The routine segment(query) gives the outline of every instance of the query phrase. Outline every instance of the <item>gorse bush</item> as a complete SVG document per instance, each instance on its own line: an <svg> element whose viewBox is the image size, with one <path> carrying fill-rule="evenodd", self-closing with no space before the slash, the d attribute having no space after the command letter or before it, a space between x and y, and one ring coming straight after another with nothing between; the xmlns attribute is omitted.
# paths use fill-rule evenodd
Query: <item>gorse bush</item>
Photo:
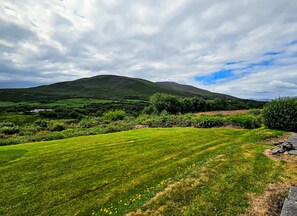
<svg viewBox="0 0 297 216"><path fill-rule="evenodd" d="M231 115L227 117L226 118L225 120L226 124L227 124L240 127L247 129L251 129L258 128L261 126L261 122L259 117L254 116L250 115L246 115L238 114L236 115Z"/></svg>
<svg viewBox="0 0 297 216"><path fill-rule="evenodd" d="M126 114L126 112L122 110L113 110L115 111L110 111L106 112L103 116L103 118L111 121L123 120L125 118Z"/></svg>
<svg viewBox="0 0 297 216"><path fill-rule="evenodd" d="M0 123L0 131L2 134L9 135L15 134L19 132L20 131L18 125L17 127L14 123L8 122L4 122Z"/></svg>
<svg viewBox="0 0 297 216"><path fill-rule="evenodd" d="M265 106L263 110L263 115L264 123L267 128L274 129L278 129L288 131L297 131L297 99L285 98L283 99L277 99L272 101Z"/></svg>
<svg viewBox="0 0 297 216"><path fill-rule="evenodd" d="M205 116L203 115L198 117L194 120L196 121L194 126L200 128L207 128L216 127L220 127L224 125L224 119L222 117L216 116Z"/></svg>

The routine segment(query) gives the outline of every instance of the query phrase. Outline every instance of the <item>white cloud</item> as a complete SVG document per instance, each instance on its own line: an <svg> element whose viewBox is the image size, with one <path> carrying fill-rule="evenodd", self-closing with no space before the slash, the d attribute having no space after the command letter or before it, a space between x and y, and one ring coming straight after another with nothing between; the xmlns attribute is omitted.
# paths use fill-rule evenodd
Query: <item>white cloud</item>
<svg viewBox="0 0 297 216"><path fill-rule="evenodd" d="M162 0L153 2L149 0L135 1L102 1L88 0L84 1L74 0L57 0L46 2L40 1L18 0L14 1L2 0L0 7L0 61L0 75L20 83L24 77L29 77L35 85L39 83L48 83L101 74L114 74L144 78L154 81L167 80L193 84L199 87L247 98L273 98L280 94L297 95L296 89L297 81L297 44L289 44L297 38L297 2L293 0L253 0L249 1L181 0L172 1ZM194 77L210 74L223 69L232 69L238 75L236 79L224 79L214 85L206 85L195 80ZM254 65L246 74L247 66L272 59L275 64L266 66ZM264 55L269 52L281 52L274 56ZM227 62L239 62L236 64L225 65Z"/></svg>

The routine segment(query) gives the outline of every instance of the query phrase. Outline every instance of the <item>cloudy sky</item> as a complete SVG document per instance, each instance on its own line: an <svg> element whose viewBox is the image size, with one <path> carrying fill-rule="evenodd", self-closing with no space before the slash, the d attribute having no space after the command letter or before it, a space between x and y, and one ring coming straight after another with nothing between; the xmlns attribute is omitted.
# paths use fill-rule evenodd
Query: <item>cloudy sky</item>
<svg viewBox="0 0 297 216"><path fill-rule="evenodd" d="M297 96L297 0L202 0L142 0L53 0L49 1L31 0L0 0L0 88L27 87L104 74L113 74L147 79L153 81L175 81L218 92L225 93L244 98L273 98L281 96Z"/></svg>

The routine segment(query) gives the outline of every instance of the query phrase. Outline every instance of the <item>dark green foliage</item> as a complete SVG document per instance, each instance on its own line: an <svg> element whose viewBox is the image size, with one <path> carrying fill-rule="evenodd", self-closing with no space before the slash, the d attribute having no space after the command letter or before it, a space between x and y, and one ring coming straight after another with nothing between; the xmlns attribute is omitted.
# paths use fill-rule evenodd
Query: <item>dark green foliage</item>
<svg viewBox="0 0 297 216"><path fill-rule="evenodd" d="M48 127L48 121L43 119L38 119L38 120L34 122L35 126L36 126L43 129L47 129Z"/></svg>
<svg viewBox="0 0 297 216"><path fill-rule="evenodd" d="M182 109L180 110L182 113L197 112L207 111L207 109L208 109L206 100L205 100L201 98L194 97L192 98L187 98L181 99L181 104Z"/></svg>
<svg viewBox="0 0 297 216"><path fill-rule="evenodd" d="M264 107L263 112L264 123L266 127L273 129L278 129L288 131L292 131L296 132L297 130L297 100L295 99L286 98L282 99L278 99L274 100L269 103Z"/></svg>
<svg viewBox="0 0 297 216"><path fill-rule="evenodd" d="M162 93L157 93L150 97L150 101L151 105L157 114L165 110L166 111L174 114L180 112L182 109L182 104L179 99L179 98L175 96Z"/></svg>
<svg viewBox="0 0 297 216"><path fill-rule="evenodd" d="M66 129L65 125L63 123L59 122L55 122L50 126L50 130L53 131L62 131Z"/></svg>
<svg viewBox="0 0 297 216"><path fill-rule="evenodd" d="M195 127L202 128L203 128L220 127L224 125L224 121L222 117L214 116L204 116L202 115L195 119Z"/></svg>
<svg viewBox="0 0 297 216"><path fill-rule="evenodd" d="M164 110L172 114L181 113L186 113L206 111L227 110L247 109L252 108L257 108L263 105L263 103L254 101L242 100L234 98L219 98L212 100L207 100L200 98L195 97L189 98L180 98L176 96L161 93L157 93L150 97L150 107L145 110L144 112L149 114L149 111L154 110L154 113L159 113Z"/></svg>
<svg viewBox="0 0 297 216"><path fill-rule="evenodd" d="M95 126L99 124L99 120L98 119L90 118L86 118L82 119L79 123L79 127L84 128L90 128Z"/></svg>
<svg viewBox="0 0 297 216"><path fill-rule="evenodd" d="M143 124L153 128L161 128L180 127L188 127L193 125L193 121L191 117L183 115L170 115L162 114L164 115L156 116L150 116L150 118L144 121L143 120Z"/></svg>
<svg viewBox="0 0 297 216"><path fill-rule="evenodd" d="M46 101L53 100L51 101L73 98L86 98L109 99L147 99L152 95L159 92L162 92L180 96L186 96L190 97L196 95L192 93L183 91L141 79L110 75L100 75L95 77L79 79L74 81L63 82L31 88L21 89L0 89L0 101L16 101L14 102L23 101Z"/></svg>
<svg viewBox="0 0 297 216"><path fill-rule="evenodd" d="M103 118L111 121L123 120L125 118L126 114L126 112L122 110L113 110L115 111L110 111L106 112L103 116Z"/></svg>
<svg viewBox="0 0 297 216"><path fill-rule="evenodd" d="M259 116L261 113L261 109L251 109L247 112L250 114L255 116Z"/></svg>
<svg viewBox="0 0 297 216"><path fill-rule="evenodd" d="M251 129L258 128L261 126L261 122L259 117L254 116L250 115L246 115L239 114L235 115L231 115L225 118L226 124L229 124L235 126L241 127L247 129Z"/></svg>
<svg viewBox="0 0 297 216"><path fill-rule="evenodd" d="M0 131L2 134L9 135L15 134L19 132L19 130L18 126L17 126L10 122L2 122L4 123L0 123Z"/></svg>

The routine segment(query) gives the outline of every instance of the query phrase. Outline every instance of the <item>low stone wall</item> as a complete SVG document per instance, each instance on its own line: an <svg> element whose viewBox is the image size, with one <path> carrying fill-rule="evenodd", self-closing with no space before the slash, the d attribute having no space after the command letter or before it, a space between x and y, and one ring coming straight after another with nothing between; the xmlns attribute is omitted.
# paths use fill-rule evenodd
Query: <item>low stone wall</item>
<svg viewBox="0 0 297 216"><path fill-rule="evenodd" d="M297 216L297 187L291 187L289 191L288 197L285 201L282 209L281 214L280 216Z"/></svg>

